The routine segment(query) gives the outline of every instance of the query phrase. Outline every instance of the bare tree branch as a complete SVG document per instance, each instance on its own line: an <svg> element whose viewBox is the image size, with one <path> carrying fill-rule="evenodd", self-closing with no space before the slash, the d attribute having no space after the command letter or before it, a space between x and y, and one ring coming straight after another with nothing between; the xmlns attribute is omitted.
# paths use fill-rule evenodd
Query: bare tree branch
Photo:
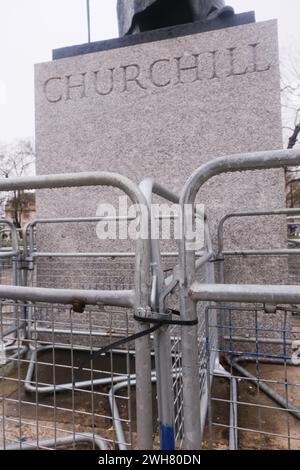
<svg viewBox="0 0 300 470"><path fill-rule="evenodd" d="M17 176L18 177L34 172L35 158L34 146L30 140L19 140L18 142L8 145L2 145L0 148L0 177L8 178ZM14 223L17 228L21 228L23 215L26 205L26 192L19 190L11 192L3 193L0 197L0 205L3 211L6 204L10 203L11 215Z"/></svg>
<svg viewBox="0 0 300 470"><path fill-rule="evenodd" d="M296 144L298 140L298 137L300 133L300 124L297 124L295 127L293 132L289 139L288 148L289 149L293 149Z"/></svg>

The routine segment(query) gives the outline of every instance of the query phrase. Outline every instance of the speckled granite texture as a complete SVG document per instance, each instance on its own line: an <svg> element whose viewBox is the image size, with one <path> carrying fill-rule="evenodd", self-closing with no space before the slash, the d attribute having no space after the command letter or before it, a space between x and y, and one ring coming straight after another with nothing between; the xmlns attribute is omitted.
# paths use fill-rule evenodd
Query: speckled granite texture
<svg viewBox="0 0 300 470"><path fill-rule="evenodd" d="M36 65L36 118L37 170L39 174L101 170L119 172L139 183L145 176L152 176L171 189L179 191L192 172L203 163L219 156L230 154L282 148L279 69L276 20L264 22L147 43L58 60ZM215 239L217 222L224 214L233 211L282 208L285 204L283 171L275 171L239 173L217 177L207 183L199 195L199 200L205 204ZM38 192L38 217L95 216L98 202L114 200L119 193L90 188ZM259 219L252 219L250 228L242 229L242 222L236 220L227 234L226 248L285 247L286 230L284 219L278 217L268 222L267 233ZM284 282L286 273L286 263L275 259L252 260L248 262L237 259L232 263L226 263L226 282ZM93 228L80 235L76 227L70 228L66 238L61 227L51 230L42 230L39 239L39 250L103 250ZM103 249L113 250L116 243L107 243ZM37 280L44 285L48 282L44 274Z"/></svg>

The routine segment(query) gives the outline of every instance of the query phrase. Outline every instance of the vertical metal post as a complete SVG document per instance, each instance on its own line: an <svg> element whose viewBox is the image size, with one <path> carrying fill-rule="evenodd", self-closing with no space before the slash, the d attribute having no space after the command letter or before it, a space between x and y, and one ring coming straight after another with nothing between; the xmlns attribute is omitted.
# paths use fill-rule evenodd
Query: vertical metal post
<svg viewBox="0 0 300 470"><path fill-rule="evenodd" d="M136 340L135 345L136 357L135 361L136 375L136 410L137 416L136 420L137 426L137 449L142 450L151 450L153 447L152 400L151 363L151 343L149 334ZM136 300L135 311L138 315L149 307L150 299L150 261L148 240L144 241L140 239L137 243L136 266L135 278L137 296ZM136 320L135 329L136 334L142 332L151 326L147 323L143 323Z"/></svg>
<svg viewBox="0 0 300 470"><path fill-rule="evenodd" d="M157 386L158 418L159 424L160 444L161 450L175 450L174 415L173 390L172 385L172 377L171 348L169 331L167 325L154 333L155 361L156 368ZM151 303L151 307L162 314L164 313L164 306L159 306L159 297L164 284L164 279L161 264L159 240L151 240L150 244L151 248L151 255L152 275L155 280L155 297ZM147 200L149 211L151 215L151 208L154 180L151 178L147 178L140 183L139 187Z"/></svg>
<svg viewBox="0 0 300 470"><path fill-rule="evenodd" d="M136 408L137 416L136 420L137 426L137 448L141 450L151 450L153 447L153 421L151 367L151 341L149 334L135 341L136 358L135 362L136 374ZM135 273L135 286L136 296L135 311L138 315L141 311L147 310L150 306L150 290L151 286L150 265L150 247L149 240L144 240L141 235L136 244ZM148 239L150 234L150 213L146 199L141 191L139 201L140 206L139 209L140 222L143 234L147 227ZM150 323L144 323L136 321L135 328L136 333L142 332L150 327Z"/></svg>
<svg viewBox="0 0 300 470"><path fill-rule="evenodd" d="M174 415L174 408L172 384L172 378L171 373L172 369L170 349L170 339L168 329L166 326L157 331L155 337L155 350L156 366L157 384L158 406L160 444L161 450L175 450Z"/></svg>
<svg viewBox="0 0 300 470"><path fill-rule="evenodd" d="M91 41L91 32L90 15L90 0L86 0L87 14L87 22L88 38L88 43L92 42Z"/></svg>
<svg viewBox="0 0 300 470"><path fill-rule="evenodd" d="M184 450L198 450L201 446L200 392L199 369L198 346L198 325L192 326L181 326L182 355L183 398L184 422L184 437L183 446ZM180 280L180 307L181 315L183 320L192 321L197 319L197 315L196 304L192 302L187 292L190 284L195 275L195 252L186 247L185 232L186 223L185 218L186 214L184 205L181 206L183 216L182 225L183 223L182 239L179 245L180 251L179 261L181 273Z"/></svg>

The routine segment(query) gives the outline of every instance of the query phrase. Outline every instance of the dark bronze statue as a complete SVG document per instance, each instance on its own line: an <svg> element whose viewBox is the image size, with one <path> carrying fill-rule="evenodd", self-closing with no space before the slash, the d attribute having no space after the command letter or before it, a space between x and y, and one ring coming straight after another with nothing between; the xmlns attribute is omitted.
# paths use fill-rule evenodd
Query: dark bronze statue
<svg viewBox="0 0 300 470"><path fill-rule="evenodd" d="M225 0L118 0L117 8L119 29L120 36L172 26L202 20L211 20L218 17L223 18L234 13L233 8L225 5Z"/></svg>

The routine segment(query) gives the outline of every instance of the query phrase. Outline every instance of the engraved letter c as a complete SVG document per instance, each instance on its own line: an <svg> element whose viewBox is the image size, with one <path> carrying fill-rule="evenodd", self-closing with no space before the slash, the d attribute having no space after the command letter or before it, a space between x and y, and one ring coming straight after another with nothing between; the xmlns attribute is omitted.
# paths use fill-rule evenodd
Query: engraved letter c
<svg viewBox="0 0 300 470"><path fill-rule="evenodd" d="M164 82L158 82L154 77L155 68L157 64L168 63L171 61L168 59L159 59L152 63L150 67L150 78L152 83L157 87L164 87L168 86L171 82L171 80L167 80Z"/></svg>
<svg viewBox="0 0 300 470"><path fill-rule="evenodd" d="M61 77L50 77L44 84L44 92L47 100L51 103L56 103L62 100L62 94L54 98L55 97L50 97L48 93L50 84L55 81L61 81Z"/></svg>

